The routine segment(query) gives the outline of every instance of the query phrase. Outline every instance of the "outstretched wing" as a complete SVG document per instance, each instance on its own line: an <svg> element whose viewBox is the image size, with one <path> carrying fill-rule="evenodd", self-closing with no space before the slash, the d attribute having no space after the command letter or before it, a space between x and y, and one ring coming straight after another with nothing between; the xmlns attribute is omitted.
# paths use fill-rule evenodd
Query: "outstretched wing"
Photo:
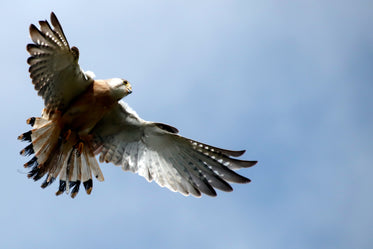
<svg viewBox="0 0 373 249"><path fill-rule="evenodd" d="M82 93L94 80L83 72L78 64L79 50L75 47L70 48L61 26L53 11L51 17L52 28L47 21L39 21L40 27L40 31L35 25L31 24L30 29L31 40L35 43L27 45L27 50L31 55L27 61L30 66L29 70L32 81L39 95L43 97L47 113L57 110L63 111L75 97Z"/></svg>
<svg viewBox="0 0 373 249"><path fill-rule="evenodd" d="M181 136L177 134L177 129L167 125L143 120L124 103L120 102L117 107L103 118L92 131L93 139L93 149L100 154L100 161L112 162L116 165L121 165L123 169L138 173L149 181L153 180L161 186L187 195L201 196L201 192L211 196L216 196L215 188L225 191L233 191L228 182L241 183L247 183L251 181L232 170L249 167L255 165L257 161L244 161L231 158L241 156L246 151L230 151L203 144Z"/></svg>

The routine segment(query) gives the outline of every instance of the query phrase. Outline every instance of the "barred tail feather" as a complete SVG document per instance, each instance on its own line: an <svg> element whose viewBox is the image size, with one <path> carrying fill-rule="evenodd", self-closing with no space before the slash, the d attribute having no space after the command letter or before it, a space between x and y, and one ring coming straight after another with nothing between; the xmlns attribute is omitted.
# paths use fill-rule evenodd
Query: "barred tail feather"
<svg viewBox="0 0 373 249"><path fill-rule="evenodd" d="M85 164L89 167L93 174L99 182L100 181L104 181L104 177L102 173L98 163L95 157L93 152L88 146L84 146L84 148L83 152L85 160Z"/></svg>
<svg viewBox="0 0 373 249"><path fill-rule="evenodd" d="M71 188L71 197L74 198L77 194L80 188L80 185L82 182L87 194L90 194L92 190L93 184L92 177L92 173L99 181L103 181L104 178L96 159L94 155L89 146L84 146L80 154L79 146L70 144L70 150L62 150L67 152L63 154L64 160L59 174L60 180L60 184L59 189L56 193L56 195L61 195L65 190L68 194Z"/></svg>
<svg viewBox="0 0 373 249"><path fill-rule="evenodd" d="M55 121L43 118L31 118L26 121L34 128L33 129L19 136L19 140L30 142L28 146L19 153L24 156L35 154L30 161L23 166L30 169L28 177L36 181L46 175L45 179L41 186L43 189L53 183L55 179L59 178L59 186L56 195L62 194L64 192L69 193L73 199L79 191L82 182L87 194L90 194L93 186L92 173L99 181L103 181L104 178L93 152L88 144L84 144L74 132L66 138L63 132Z"/></svg>
<svg viewBox="0 0 373 249"><path fill-rule="evenodd" d="M44 164L48 158L58 141L58 137L60 132L59 126L53 124L53 122L44 120L40 122L35 123L36 118L32 118L32 122L30 124L34 126L38 123L37 128L31 130L19 136L17 139L30 142L32 142L19 153L22 155L28 156L26 155L36 154L29 162L24 165L26 167L34 166L38 166Z"/></svg>

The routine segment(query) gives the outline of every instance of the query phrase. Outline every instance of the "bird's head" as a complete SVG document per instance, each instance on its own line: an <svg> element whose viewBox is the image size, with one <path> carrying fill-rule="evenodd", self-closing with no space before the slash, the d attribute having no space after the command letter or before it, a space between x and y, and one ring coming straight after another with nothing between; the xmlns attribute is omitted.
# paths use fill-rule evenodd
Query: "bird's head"
<svg viewBox="0 0 373 249"><path fill-rule="evenodd" d="M129 82L126 80L118 78L113 78L108 81L111 91L115 99L119 100L126 96L132 92L132 88Z"/></svg>

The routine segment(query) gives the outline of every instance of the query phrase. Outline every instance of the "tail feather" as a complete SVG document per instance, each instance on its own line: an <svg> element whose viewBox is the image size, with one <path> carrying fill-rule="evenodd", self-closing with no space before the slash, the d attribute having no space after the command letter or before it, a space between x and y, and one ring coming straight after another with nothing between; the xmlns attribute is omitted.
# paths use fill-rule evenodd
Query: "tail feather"
<svg viewBox="0 0 373 249"><path fill-rule="evenodd" d="M49 120L44 118L38 117L32 117L28 119L27 119L26 123L30 125L34 128L38 128L49 122Z"/></svg>
<svg viewBox="0 0 373 249"><path fill-rule="evenodd" d="M34 154L31 160L24 164L24 167L31 168L27 176L35 181L40 179L46 175L41 187L45 188L53 183L59 177L59 186L56 195L62 194L64 192L69 193L73 199L78 193L82 182L87 194L90 194L93 186L92 174L100 181L105 180L92 150L89 144L82 143L77 134L73 134L67 138L63 136L61 128L53 120L49 120L44 117L38 118L28 118L27 123L31 125L33 129L24 133L17 138L20 140L30 142L28 146L20 152L26 156Z"/></svg>
<svg viewBox="0 0 373 249"><path fill-rule="evenodd" d="M76 150L77 149L74 149L70 156L71 157L71 161L70 164L74 167L70 170L69 177L69 181L74 182L79 181L81 178L81 158L78 154Z"/></svg>
<svg viewBox="0 0 373 249"><path fill-rule="evenodd" d="M43 188L45 188L50 185L54 182L55 178L51 177L49 176L51 175L48 175L45 180L41 186Z"/></svg>
<svg viewBox="0 0 373 249"><path fill-rule="evenodd" d="M99 181L104 181L104 177L102 173L98 163L93 153L88 146L85 146L84 149L83 153L85 157L86 164L88 165L91 170L93 174L97 179Z"/></svg>
<svg viewBox="0 0 373 249"><path fill-rule="evenodd" d="M23 141L30 142L32 141L31 137L32 131L27 131L29 132L24 133L18 137L18 139Z"/></svg>
<svg viewBox="0 0 373 249"><path fill-rule="evenodd" d="M81 157L80 156L81 162L81 180L83 183L91 179L92 179L92 175L91 172L90 167L87 163L85 159L85 156Z"/></svg>
<svg viewBox="0 0 373 249"><path fill-rule="evenodd" d="M68 159L66 167L66 176L67 186L67 190L68 192L70 188L71 190L71 197L74 198L77 194L79 190L80 182L81 161L80 159L81 157L78 152L78 151L75 145L68 158Z"/></svg>
<svg viewBox="0 0 373 249"><path fill-rule="evenodd" d="M38 164L37 160L38 159L34 156L30 161L24 164L24 167L27 168L32 167Z"/></svg>
<svg viewBox="0 0 373 249"><path fill-rule="evenodd" d="M61 186L61 181L65 182L65 189L67 194L69 191L69 185L68 178L69 172L71 165L69 161L70 156L72 152L73 151L68 148L71 148L73 145L69 143L63 143L61 146L61 150L59 154L60 154L59 161L57 164L59 166L55 171L55 175L59 175L60 180L60 184ZM61 190L57 191L56 195L61 195L60 191Z"/></svg>
<svg viewBox="0 0 373 249"><path fill-rule="evenodd" d="M52 121L50 121L39 128L31 130L32 134L31 135L32 144L35 152L35 155L38 159L39 164L44 164L48 159L50 155L56 146L58 142L60 131L59 127L55 125Z"/></svg>
<svg viewBox="0 0 373 249"><path fill-rule="evenodd" d="M78 180L79 181L74 181L70 182L70 188L72 189L71 192L71 197L74 198L76 198L74 197L78 194L80 187L80 183L82 183Z"/></svg>

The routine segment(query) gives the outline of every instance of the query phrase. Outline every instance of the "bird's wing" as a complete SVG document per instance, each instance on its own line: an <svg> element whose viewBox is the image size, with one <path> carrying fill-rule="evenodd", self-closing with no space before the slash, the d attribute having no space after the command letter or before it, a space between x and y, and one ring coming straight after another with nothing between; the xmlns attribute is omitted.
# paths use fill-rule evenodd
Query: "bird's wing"
<svg viewBox="0 0 373 249"><path fill-rule="evenodd" d="M27 45L27 50L31 55L27 61L30 66L29 70L32 81L39 95L43 98L47 113L58 110L63 112L71 101L85 90L94 80L82 71L78 63L79 55L79 50L75 47L70 48L61 26L53 11L51 14L51 21L53 28L49 25L48 21L39 21L40 26L40 30L33 24L30 25L30 34L31 38L34 43Z"/></svg>
<svg viewBox="0 0 373 249"><path fill-rule="evenodd" d="M221 149L185 138L177 134L177 129L165 124L144 121L124 103L120 102L115 108L102 119L92 131L93 139L92 146L96 153L100 155L100 161L112 162L116 165L121 165L123 169L137 173L150 181L154 180L159 185L181 193L185 195L191 194L198 197L203 193L212 196L216 196L215 188L225 191L233 191L228 182L243 183L249 183L249 179L234 172L233 170L248 167L255 165L257 161L244 161L231 158L241 156L246 151L233 151Z"/></svg>

